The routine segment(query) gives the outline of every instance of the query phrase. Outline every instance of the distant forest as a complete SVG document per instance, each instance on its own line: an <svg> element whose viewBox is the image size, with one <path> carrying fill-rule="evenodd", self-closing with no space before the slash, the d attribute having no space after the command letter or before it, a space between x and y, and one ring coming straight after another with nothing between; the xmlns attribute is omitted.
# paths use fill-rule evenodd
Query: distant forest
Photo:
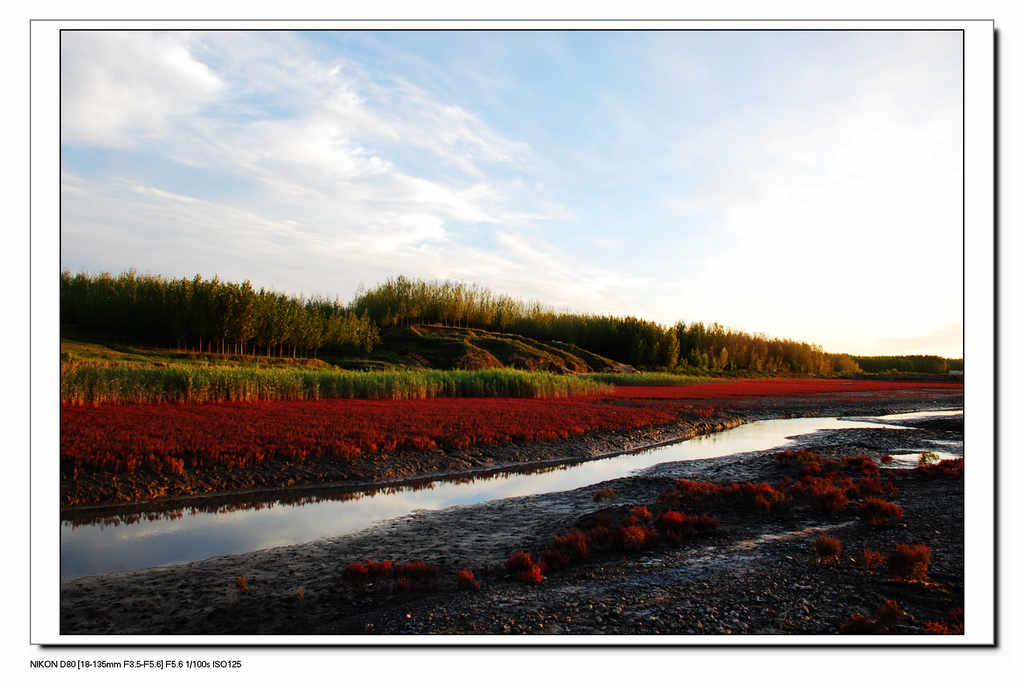
<svg viewBox="0 0 1024 684"><path fill-rule="evenodd" d="M141 343L204 352L283 356L314 355L322 349L345 351L357 349L368 352L380 342L378 326L365 316L360 317L338 302L317 298L300 299L261 289L256 291L249 282L235 283L199 277L172 280L130 271L119 276L61 273L60 316L62 326L69 325L84 331L127 338Z"/></svg>
<svg viewBox="0 0 1024 684"><path fill-rule="evenodd" d="M932 355L909 355L907 356L855 356L854 358L864 372L877 373L891 372L934 373L945 374L951 371L964 371L964 359L949 359Z"/></svg>
<svg viewBox="0 0 1024 684"><path fill-rule="evenodd" d="M559 312L545 306L491 293L488 289L456 283L394 278L371 290L359 293L349 305L321 298L298 298L252 287L250 282L236 283L197 277L174 280L130 271L117 276L61 273L60 324L84 331L127 338L141 343L197 351L275 356L315 356L321 351L370 352L381 342L380 329L420 324L437 324L518 334L539 340L567 342L618 361L649 369L731 371L825 375L896 370L947 373L957 362L930 356L896 357L862 357L826 353L817 345L735 331L716 324L680 323L668 327L638 318Z"/></svg>

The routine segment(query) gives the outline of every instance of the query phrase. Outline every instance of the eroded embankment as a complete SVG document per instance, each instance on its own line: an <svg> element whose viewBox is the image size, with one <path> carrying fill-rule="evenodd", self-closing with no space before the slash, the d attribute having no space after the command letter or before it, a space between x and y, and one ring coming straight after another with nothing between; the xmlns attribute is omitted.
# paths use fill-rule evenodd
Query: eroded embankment
<svg viewBox="0 0 1024 684"><path fill-rule="evenodd" d="M652 503L680 477L726 481L776 481L790 473L764 451L701 461L666 463L641 474L567 492L529 496L406 516L353 535L181 565L74 580L61 586L61 631L68 634L126 633L317 633L338 634L465 633L508 634L789 633L834 634L853 613L873 614L885 599L895 599L903 611L894 632L922 634L927 622L947 619L950 609L962 604L963 552L962 479L925 479L909 471L890 474L898 492L891 500L906 510L898 525L875 529L856 519L855 508L832 515L801 507L780 517L722 510L718 531L674 546L596 554L580 565L550 574L541 585L525 585L509 577L502 566L513 550L537 550L587 517ZM422 560L440 568L440 577L430 585L403 592L389 577L356 585L345 577L347 564L368 559ZM897 581L880 568L867 569L860 559L864 548L887 553L900 543L926 543L932 549L931 565L926 582ZM864 429L830 431L808 438L803 446L841 455L863 453ZM845 551L836 563L817 563L812 540L823 531L840 539ZM874 440L912 449L923 437L915 431L880 428ZM458 588L454 571L471 568L483 586L478 592ZM595 491L612 487L618 496L613 504L593 500ZM951 429L933 433L948 439Z"/></svg>

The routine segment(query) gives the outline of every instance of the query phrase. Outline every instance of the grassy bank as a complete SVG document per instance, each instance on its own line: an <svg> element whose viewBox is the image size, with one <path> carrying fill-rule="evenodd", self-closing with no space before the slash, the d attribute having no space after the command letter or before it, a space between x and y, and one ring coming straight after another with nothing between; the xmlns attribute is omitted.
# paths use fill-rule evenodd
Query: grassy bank
<svg viewBox="0 0 1024 684"><path fill-rule="evenodd" d="M294 400L342 398L365 399L422 399L444 397L505 397L550 398L602 394L612 391L611 386L596 379L548 373L500 369L476 371L403 371L357 372L292 368L256 368L177 366L158 368L70 361L61 365L61 402L70 405L182 402Z"/></svg>

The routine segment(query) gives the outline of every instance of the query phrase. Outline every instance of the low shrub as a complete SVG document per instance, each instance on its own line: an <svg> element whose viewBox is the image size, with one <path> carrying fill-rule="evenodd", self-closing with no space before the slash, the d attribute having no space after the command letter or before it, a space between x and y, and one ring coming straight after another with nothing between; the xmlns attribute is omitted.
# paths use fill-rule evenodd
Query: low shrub
<svg viewBox="0 0 1024 684"><path fill-rule="evenodd" d="M940 461L940 457L936 454L930 451L926 451L921 453L918 462L920 466L924 466L936 463Z"/></svg>
<svg viewBox="0 0 1024 684"><path fill-rule="evenodd" d="M243 594L248 592L249 588L247 576L236 576L236 587L239 593Z"/></svg>
<svg viewBox="0 0 1024 684"><path fill-rule="evenodd" d="M937 621L926 621L924 631L929 634L964 634L963 615L963 608L954 608L950 614L950 618L947 622Z"/></svg>
<svg viewBox="0 0 1024 684"><path fill-rule="evenodd" d="M902 507L879 498L875 497L869 497L858 507L858 515L860 519L870 526L875 527L892 526L898 519L902 518L904 512Z"/></svg>
<svg viewBox="0 0 1024 684"><path fill-rule="evenodd" d="M565 535L556 537L550 548L567 556L571 563L576 563L582 561L589 555L589 540L587 535L577 529L573 528Z"/></svg>
<svg viewBox="0 0 1024 684"><path fill-rule="evenodd" d="M617 497L617 495L613 488L606 488L604 489L596 490L593 494L593 502L614 501Z"/></svg>
<svg viewBox="0 0 1024 684"><path fill-rule="evenodd" d="M634 523L642 522L648 520L652 517L652 514L646 506L637 506L630 509L629 513L629 517Z"/></svg>
<svg viewBox="0 0 1024 684"><path fill-rule="evenodd" d="M845 634L885 634L890 632L896 625L904 613L897 603L891 600L887 600L877 610L875 618L869 618L861 614L854 615L846 622L841 625L840 631Z"/></svg>
<svg viewBox="0 0 1024 684"><path fill-rule="evenodd" d="M364 563L358 562L353 562L348 565L345 571L346 578L353 582L361 582L366 580L369 574L369 568Z"/></svg>
<svg viewBox="0 0 1024 684"><path fill-rule="evenodd" d="M517 577L519 580L529 584L538 584L544 581L545 577L542 569L538 564L534 564L527 568L517 573Z"/></svg>
<svg viewBox="0 0 1024 684"><path fill-rule="evenodd" d="M826 535L820 535L815 539L814 546L819 562L831 563L838 560L842 551L842 544L840 540L834 537Z"/></svg>
<svg viewBox="0 0 1024 684"><path fill-rule="evenodd" d="M596 525L588 531L589 539L592 547L597 550L609 550L615 543L616 537L610 528L604 525Z"/></svg>
<svg viewBox="0 0 1024 684"><path fill-rule="evenodd" d="M882 564L883 555L879 552L865 547L862 551L862 561L866 569L872 570Z"/></svg>
<svg viewBox="0 0 1024 684"><path fill-rule="evenodd" d="M708 515L688 515L675 511L667 511L658 518L657 526L670 541L677 542L681 541L684 537L711 532L718 528L718 519Z"/></svg>
<svg viewBox="0 0 1024 684"><path fill-rule="evenodd" d="M471 570L463 568L457 571L456 575L457 579L457 583L460 588L466 588L476 590L480 590L480 585Z"/></svg>
<svg viewBox="0 0 1024 684"><path fill-rule="evenodd" d="M914 545L900 544L887 558L887 568L890 574L902 580L922 580L926 578L931 556L931 549L927 545L921 544Z"/></svg>
<svg viewBox="0 0 1024 684"><path fill-rule="evenodd" d="M851 471L858 471L863 475L867 477L878 477L880 474L880 468L870 456L864 455L849 457L843 457L841 461L841 465L844 470Z"/></svg>
<svg viewBox="0 0 1024 684"><path fill-rule="evenodd" d="M621 534L622 544L625 549L634 551L643 549L647 546L650 540L649 530L643 526L637 525L626 525L621 528Z"/></svg>
<svg viewBox="0 0 1024 684"><path fill-rule="evenodd" d="M565 553L549 548L543 552L540 563L542 570L560 570L569 567L571 563L569 558Z"/></svg>
<svg viewBox="0 0 1024 684"><path fill-rule="evenodd" d="M812 465L820 465L822 461L822 456L820 454L806 450L786 450L775 454L774 459L778 465L788 467Z"/></svg>
<svg viewBox="0 0 1024 684"><path fill-rule="evenodd" d="M377 561L367 560L366 564L368 573L371 576L375 577L387 575L391 573L393 568L393 563L391 560Z"/></svg>
<svg viewBox="0 0 1024 684"><path fill-rule="evenodd" d="M964 458L951 459L942 460L934 464L930 464L921 465L915 469L915 472L926 477L946 477L957 478L963 476Z"/></svg>
<svg viewBox="0 0 1024 684"><path fill-rule="evenodd" d="M408 577L411 581L422 580L433 580L437 578L440 573L440 569L436 566L432 566L421 560L417 560L404 563L397 564L393 566L393 571L396 577Z"/></svg>
<svg viewBox="0 0 1024 684"><path fill-rule="evenodd" d="M517 551L510 556L506 563L506 569L511 573L517 573L533 566L534 562L530 554L522 551Z"/></svg>

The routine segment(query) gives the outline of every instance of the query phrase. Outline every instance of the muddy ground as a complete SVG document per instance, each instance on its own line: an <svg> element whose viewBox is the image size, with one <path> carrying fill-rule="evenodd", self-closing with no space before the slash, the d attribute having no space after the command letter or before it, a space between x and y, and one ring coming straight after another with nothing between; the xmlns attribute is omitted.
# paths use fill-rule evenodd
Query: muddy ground
<svg viewBox="0 0 1024 684"><path fill-rule="evenodd" d="M890 528L872 528L857 519L855 504L832 517L799 506L784 517L718 509L719 529L712 534L635 553L611 552L593 555L581 566L551 573L541 585L527 585L509 576L503 564L514 550L538 551L555 536L602 512L617 516L635 504L655 507L658 496L681 477L718 481L777 481L794 471L778 465L769 451L696 461L660 464L642 473L572 491L508 499L438 511L420 512L338 538L158 568L77 579L61 584L60 621L62 634L300 634L361 635L372 644L375 635L416 634L600 634L836 634L855 612L872 616L884 600L895 600L903 612L892 632L920 635L929 621L947 621L951 610L963 605L963 478L924 478L910 471L885 470L900 492L892 500L906 510L902 520ZM912 430L858 429L822 431L803 439L800 446L830 455L882 454L928 450L933 441L962 442L962 418L899 421ZM773 406L751 402L746 415L875 415L955 406L960 398L945 396L931 400L891 400L829 406L800 399ZM344 577L348 563L367 559L422 560L441 568L440 577L402 592L390 577L355 584ZM927 582L905 582L890 577L884 568L866 569L861 556L864 547L886 553L900 543L925 543L933 550ZM838 563L817 563L812 541L823 532L840 539L844 548ZM461 568L471 569L482 586L478 591L458 587L455 572ZM611 487L617 493L614 502L594 502L594 491ZM245 591L238 588L237 577L245 577Z"/></svg>

